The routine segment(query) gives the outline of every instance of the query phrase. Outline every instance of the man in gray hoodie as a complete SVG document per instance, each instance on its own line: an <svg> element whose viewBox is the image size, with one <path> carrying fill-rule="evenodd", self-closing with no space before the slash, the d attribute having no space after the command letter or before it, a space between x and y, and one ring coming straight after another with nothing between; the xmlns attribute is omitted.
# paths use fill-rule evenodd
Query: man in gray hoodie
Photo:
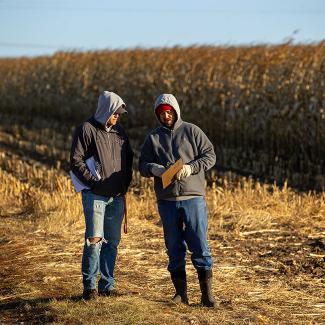
<svg viewBox="0 0 325 325"><path fill-rule="evenodd" d="M156 100L154 106L154 112L159 122L160 126L150 132L147 136L142 146L139 164L139 169L142 176L147 177L154 177L154 187L157 199L158 207L163 226L165 243L169 259L168 269L176 291L173 301L188 304L185 260L187 247L191 253L191 260L197 271L201 290L201 303L207 307L215 307L215 300L212 294L212 260L207 241L207 208L205 200L205 172L214 166L216 159L213 146L202 130L193 124L182 121L179 106L175 97L170 94L162 94ZM182 168L175 176L175 181L164 189L161 177L165 170L181 158L184 164Z"/></svg>
<svg viewBox="0 0 325 325"><path fill-rule="evenodd" d="M85 233L85 241L82 260L83 290L83 297L86 301L97 297L96 284L97 273L102 274L98 283L98 294L107 296L113 293L115 282L113 276L118 246L121 236L121 226L125 209L124 196L131 182L133 155L127 135L122 127L118 122L120 115L126 113L125 104L117 94L107 91L100 93L96 113L78 127L74 134L71 150L70 161L71 171L84 186L82 193L82 202L84 211L86 228ZM94 171L88 163L90 158L93 163Z"/></svg>

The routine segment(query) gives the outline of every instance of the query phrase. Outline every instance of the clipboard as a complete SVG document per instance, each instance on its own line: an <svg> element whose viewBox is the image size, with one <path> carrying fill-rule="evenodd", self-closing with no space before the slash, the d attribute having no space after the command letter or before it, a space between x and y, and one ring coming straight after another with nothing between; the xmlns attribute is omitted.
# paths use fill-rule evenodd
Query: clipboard
<svg viewBox="0 0 325 325"><path fill-rule="evenodd" d="M163 189L170 185L173 180L174 176L176 175L178 171L182 169L183 165L183 162L181 158L178 160L172 165L163 173L161 177L162 179Z"/></svg>
<svg viewBox="0 0 325 325"><path fill-rule="evenodd" d="M73 185L77 193L83 190L84 189L90 189L89 187L80 181L74 173L70 170L70 174ZM99 180L102 178L96 169L96 165L94 157L92 156L85 161L88 168L92 174L93 175Z"/></svg>

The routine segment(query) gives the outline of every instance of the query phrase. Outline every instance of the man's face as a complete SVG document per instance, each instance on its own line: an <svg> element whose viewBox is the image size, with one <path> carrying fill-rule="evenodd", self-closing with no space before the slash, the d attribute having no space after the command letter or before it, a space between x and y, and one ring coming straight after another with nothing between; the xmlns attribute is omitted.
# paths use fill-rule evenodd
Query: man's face
<svg viewBox="0 0 325 325"><path fill-rule="evenodd" d="M109 126L107 127L115 125L117 123L120 116L120 114L119 113L115 113L111 115L111 116L106 123L106 126Z"/></svg>
<svg viewBox="0 0 325 325"><path fill-rule="evenodd" d="M176 117L176 113L173 108L169 110L163 111L159 114L159 118L160 122L167 126L168 127L172 127L175 121Z"/></svg>

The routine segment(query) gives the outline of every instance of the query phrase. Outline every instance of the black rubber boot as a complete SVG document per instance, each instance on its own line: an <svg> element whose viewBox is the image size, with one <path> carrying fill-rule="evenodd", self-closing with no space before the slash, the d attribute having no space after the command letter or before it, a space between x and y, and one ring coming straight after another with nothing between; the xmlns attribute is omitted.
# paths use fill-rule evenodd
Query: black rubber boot
<svg viewBox="0 0 325 325"><path fill-rule="evenodd" d="M176 292L175 296L173 297L172 302L177 303L183 303L188 305L189 304L187 295L187 291L186 272L184 271L178 271L174 272L171 272L171 278L175 288Z"/></svg>
<svg viewBox="0 0 325 325"><path fill-rule="evenodd" d="M199 270L197 271L202 295L201 298L201 304L206 307L215 307L216 303L216 301L213 296L212 291L212 270Z"/></svg>

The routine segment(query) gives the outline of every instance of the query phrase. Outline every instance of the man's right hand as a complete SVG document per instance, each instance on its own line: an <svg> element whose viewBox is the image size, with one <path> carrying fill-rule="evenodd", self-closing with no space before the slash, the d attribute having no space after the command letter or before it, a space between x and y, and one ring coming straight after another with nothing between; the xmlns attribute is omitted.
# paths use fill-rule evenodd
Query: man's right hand
<svg viewBox="0 0 325 325"><path fill-rule="evenodd" d="M92 192L98 195L114 197L120 194L124 194L126 191L125 187L123 183L114 179L114 176L109 177L111 178L96 181L93 187L91 188Z"/></svg>
<svg viewBox="0 0 325 325"><path fill-rule="evenodd" d="M166 168L164 166L157 164L156 164L151 167L151 172L154 176L158 177L162 177L160 176L165 172Z"/></svg>
<svg viewBox="0 0 325 325"><path fill-rule="evenodd" d="M102 180L97 180L94 184L92 188L93 191L96 192L94 191L98 192L102 192L105 187L105 184L106 182Z"/></svg>

